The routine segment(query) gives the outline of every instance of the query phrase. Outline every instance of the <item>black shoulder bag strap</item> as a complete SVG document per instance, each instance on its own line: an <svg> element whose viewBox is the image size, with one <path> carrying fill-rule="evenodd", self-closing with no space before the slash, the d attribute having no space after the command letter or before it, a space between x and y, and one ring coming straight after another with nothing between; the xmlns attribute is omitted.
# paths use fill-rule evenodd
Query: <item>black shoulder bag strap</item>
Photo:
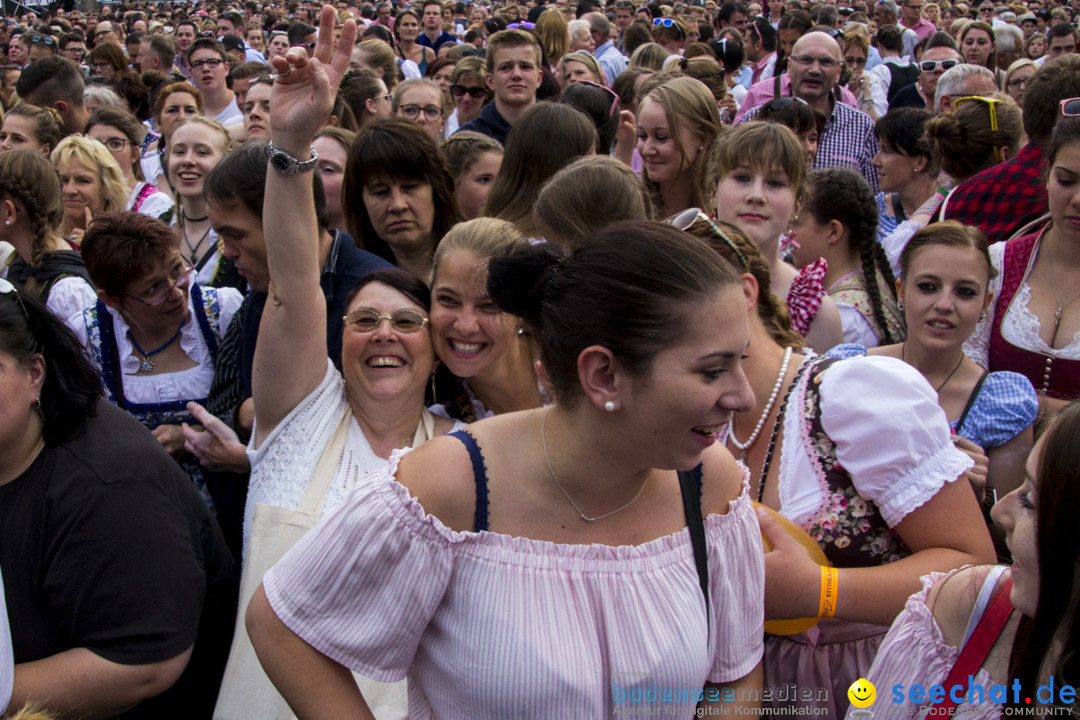
<svg viewBox="0 0 1080 720"><path fill-rule="evenodd" d="M709 573L705 533L701 508L701 487L700 482L691 471L679 471L678 474L686 519L693 548L695 562L698 572L700 585L705 599L707 626L711 630L711 616L709 612Z"/></svg>
<svg viewBox="0 0 1080 720"><path fill-rule="evenodd" d="M986 379L988 377L989 371L984 370L977 383L970 395L960 417L957 422L956 428L957 434L961 430L968 415L979 395Z"/></svg>

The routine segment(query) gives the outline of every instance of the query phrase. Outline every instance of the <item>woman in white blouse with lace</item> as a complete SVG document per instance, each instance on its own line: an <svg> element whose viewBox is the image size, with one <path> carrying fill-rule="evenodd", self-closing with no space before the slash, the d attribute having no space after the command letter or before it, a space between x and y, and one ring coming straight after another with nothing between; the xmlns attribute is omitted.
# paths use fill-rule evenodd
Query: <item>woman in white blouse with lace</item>
<svg viewBox="0 0 1080 720"><path fill-rule="evenodd" d="M178 235L162 222L136 212L107 213L96 218L84 237L82 253L88 272L99 292L99 300L67 321L91 354L91 358L101 370L108 399L140 420L181 464L209 505L213 504L199 463L185 451L181 423L194 422L187 409L187 401L205 402L211 384L220 339L243 298L234 288L205 288L192 281L194 270L180 255Z"/></svg>
<svg viewBox="0 0 1080 720"><path fill-rule="evenodd" d="M1047 153L1048 163L1047 191L1051 220L1039 231L990 246L990 256L997 273L989 288L994 300L965 347L967 354L990 371L1011 370L1027 376L1038 393L1042 411L1050 415L1080 395L1080 229L1080 117L1062 117L1057 124Z"/></svg>
<svg viewBox="0 0 1080 720"><path fill-rule="evenodd" d="M769 267L753 242L731 224L690 226L742 272L751 307L747 375L757 400L754 409L734 416L728 446L749 467L752 494L808 532L837 570L824 571L803 552L766 554L766 619L820 617L823 601L818 589L832 572L833 607L814 627L797 635L768 637L765 655L765 680L768 687L829 688L828 697L820 704L828 717L838 717L846 710L848 685L867 671L880 641L909 596L918 589L921 575L994 559L993 547L968 482L958 482L973 462L951 444L949 424L932 388L917 370L895 358L861 357L838 361L793 351L805 346L802 338L791 331L784 307L769 291ZM761 524L778 550L794 544L772 522ZM794 705L806 705L802 698L792 698ZM789 704L777 699L773 707Z"/></svg>

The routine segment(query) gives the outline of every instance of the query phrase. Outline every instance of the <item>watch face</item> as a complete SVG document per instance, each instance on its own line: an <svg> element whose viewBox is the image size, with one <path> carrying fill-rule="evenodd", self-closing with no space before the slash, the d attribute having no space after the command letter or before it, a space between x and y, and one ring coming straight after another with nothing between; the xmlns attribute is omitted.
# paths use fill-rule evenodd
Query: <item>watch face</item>
<svg viewBox="0 0 1080 720"><path fill-rule="evenodd" d="M289 158L284 153L276 152L271 156L271 161L277 171L282 173L287 172L290 168Z"/></svg>

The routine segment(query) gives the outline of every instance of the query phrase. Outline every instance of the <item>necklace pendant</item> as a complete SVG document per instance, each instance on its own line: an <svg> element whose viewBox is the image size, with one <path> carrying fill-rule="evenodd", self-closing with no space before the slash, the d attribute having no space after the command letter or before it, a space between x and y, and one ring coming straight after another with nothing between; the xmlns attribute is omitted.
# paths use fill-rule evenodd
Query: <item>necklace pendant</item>
<svg viewBox="0 0 1080 720"><path fill-rule="evenodd" d="M1056 325L1059 324L1063 313L1063 307L1058 307L1054 315Z"/></svg>
<svg viewBox="0 0 1080 720"><path fill-rule="evenodd" d="M143 375L149 375L154 373L155 364L149 356L143 355L141 359L139 368L136 374Z"/></svg>

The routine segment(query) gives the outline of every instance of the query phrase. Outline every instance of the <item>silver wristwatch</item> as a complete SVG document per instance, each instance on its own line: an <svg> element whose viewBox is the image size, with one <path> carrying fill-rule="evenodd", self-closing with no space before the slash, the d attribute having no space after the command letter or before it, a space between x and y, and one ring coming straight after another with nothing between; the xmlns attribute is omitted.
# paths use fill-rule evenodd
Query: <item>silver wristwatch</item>
<svg viewBox="0 0 1080 720"><path fill-rule="evenodd" d="M272 144L268 142L266 152L267 158L274 169L279 173L288 175L304 173L315 169L318 156L314 148L311 148L311 159L301 161L284 151L275 148Z"/></svg>

